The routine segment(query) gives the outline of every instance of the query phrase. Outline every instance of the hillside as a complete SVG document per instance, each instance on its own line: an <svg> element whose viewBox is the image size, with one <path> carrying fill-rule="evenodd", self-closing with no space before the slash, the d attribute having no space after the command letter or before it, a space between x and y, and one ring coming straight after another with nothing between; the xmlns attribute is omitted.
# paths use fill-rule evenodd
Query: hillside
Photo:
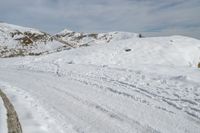
<svg viewBox="0 0 200 133"><path fill-rule="evenodd" d="M192 67L197 68L200 61L200 41L196 39L191 38L182 36L173 36L169 37L163 37L141 38L134 38L118 41L110 42L109 45L95 45L88 47L82 47L77 49L73 49L69 51L64 51L40 57L40 62L46 61L62 63L63 64L73 63L74 64L85 64L102 65L124 67L132 67L136 65L143 65L144 67L147 65L163 66L182 67ZM39 64L36 59L37 64ZM26 58L23 59L26 60ZM27 59L30 60L30 58Z"/></svg>
<svg viewBox="0 0 200 133"><path fill-rule="evenodd" d="M34 55L39 55L45 53L49 53L63 48L67 46L53 39L52 36L44 32L42 32L36 29L18 26L5 23L0 23L0 57L13 57L17 56Z"/></svg>
<svg viewBox="0 0 200 133"><path fill-rule="evenodd" d="M0 57L14 57L19 56L36 55L46 54L60 51L64 50L68 50L72 48L75 48L83 46L87 46L97 44L106 44L115 41L123 40L131 38L140 37L142 36L140 34L124 32L120 32L98 33L83 33L75 32L67 30L66 29L61 32L56 34L57 35L51 35L45 32L40 31L36 29L18 26L10 24L4 23L0 23Z"/></svg>
<svg viewBox="0 0 200 133"><path fill-rule="evenodd" d="M199 133L200 129L200 72L198 66L200 59L200 40L184 36L150 37L141 38L140 34L121 32L100 33L91 37L90 33L79 33L66 30L58 35L53 36L46 34L46 38L53 38L52 45L57 45L53 43L59 41L71 50L52 51L52 53L38 56L22 56L10 58L0 58L0 88L8 97L13 104L18 115L22 128L23 132L30 133L115 133ZM13 38L21 36L19 35L9 35L4 44L10 47L17 48L23 44ZM39 45L46 45L42 40L37 40L32 44ZM9 43L9 40L16 42L14 46ZM38 31L34 31L33 34L44 34ZM0 121L5 122L5 115ZM7 114L2 109L2 115ZM2 129L6 129L4 124ZM19 30L24 34L23 30ZM38 51L41 48L37 47ZM49 41L45 43L48 45Z"/></svg>

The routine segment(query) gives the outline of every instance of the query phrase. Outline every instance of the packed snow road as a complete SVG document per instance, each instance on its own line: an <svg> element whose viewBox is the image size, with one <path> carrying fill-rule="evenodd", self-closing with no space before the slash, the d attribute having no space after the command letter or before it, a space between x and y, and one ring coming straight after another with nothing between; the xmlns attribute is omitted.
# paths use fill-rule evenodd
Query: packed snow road
<svg viewBox="0 0 200 133"><path fill-rule="evenodd" d="M179 76L166 77L161 75L153 75L140 71L136 70L113 68L105 66L83 65L70 64L64 68L60 68L55 72L50 72L24 68L17 69L9 68L0 68L0 86L2 86L7 93L16 97L21 97L18 105L23 106L29 103L33 110L26 110L35 117L41 116L39 120L35 119L40 126L44 127L43 122L46 122L45 131L48 132L59 132L98 133L110 133L157 132L181 133L185 132L196 133L200 132L200 83L189 81L187 78ZM22 118L22 127L25 122ZM24 129L28 132L32 130ZM53 126L54 131L51 131Z"/></svg>

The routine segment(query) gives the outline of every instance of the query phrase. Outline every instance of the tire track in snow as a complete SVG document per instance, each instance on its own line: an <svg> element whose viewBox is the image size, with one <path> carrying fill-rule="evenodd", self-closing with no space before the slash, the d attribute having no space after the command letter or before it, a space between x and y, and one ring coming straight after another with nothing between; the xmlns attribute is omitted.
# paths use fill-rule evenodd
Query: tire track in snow
<svg viewBox="0 0 200 133"><path fill-rule="evenodd" d="M1 88L0 91L0 96L2 99L4 103L4 105L7 111L7 119L8 133L22 133L22 128L20 122L18 118L18 116L14 108L14 107L6 95L6 94L1 91Z"/></svg>
<svg viewBox="0 0 200 133"><path fill-rule="evenodd" d="M146 96L146 97L151 99L155 98L155 95L153 96L140 90L140 89L145 90L141 88L139 88L135 85L132 85L130 86L123 82L116 80L110 79L110 78L108 79L104 77L91 77L87 75L76 74L75 73L71 75L72 77L70 78L76 81L80 82L84 84L94 86L102 90L110 92L116 95L118 95L124 97L129 98L133 100L149 106L153 106L158 109L160 109L168 113L170 113L174 114L175 113L171 111L166 109L166 108L154 105L145 99L144 99L141 97L134 95L135 92L136 93ZM105 83L112 83L112 85L116 86L116 88L110 87L99 83L100 79L101 80ZM119 89L116 89L118 88L122 88L125 89L123 90ZM128 93L127 91L123 91L126 90L130 91ZM78 75L78 79L76 76ZM130 92L134 92L133 93L133 94L131 93ZM74 75L75 77L73 77ZM132 88L134 89L131 89Z"/></svg>
<svg viewBox="0 0 200 133"><path fill-rule="evenodd" d="M84 105L88 106L88 107L96 109L96 110L101 112L101 113L105 114L112 119L114 119L118 121L124 123L125 121L127 125L128 124L132 127L133 127L138 131L146 133L148 132L149 133L158 133L160 132L152 128L147 125L142 125L137 121L134 120L130 118L124 114L123 114L116 112L113 110L107 107L104 107L104 106L91 101L86 100L76 96L66 91L59 88L55 88L55 91L57 91L61 93L71 97L77 101L83 104Z"/></svg>
<svg viewBox="0 0 200 133"><path fill-rule="evenodd" d="M188 115L199 120L200 120L198 106L197 102L181 98L177 99L173 99L163 96L157 94L149 91L136 85L113 79L95 75L86 75L78 73L71 73L71 77L72 79L82 83L87 84L98 87L98 88L107 90L111 92L125 97L130 98L136 101L152 106L154 106L150 103L145 100L139 98L141 97L137 97L133 95L130 94L132 93L127 93L126 91L115 89L114 88L99 84L98 83L99 81L103 81L108 83L112 83L113 85L117 85L124 88L134 92L138 93L147 97L148 98L161 102L161 101L168 104L168 105L173 107L180 111L184 112ZM174 115L174 112L165 108L158 106L156 106L154 107L160 109L169 113L173 113ZM188 105L187 107L183 107L183 103Z"/></svg>

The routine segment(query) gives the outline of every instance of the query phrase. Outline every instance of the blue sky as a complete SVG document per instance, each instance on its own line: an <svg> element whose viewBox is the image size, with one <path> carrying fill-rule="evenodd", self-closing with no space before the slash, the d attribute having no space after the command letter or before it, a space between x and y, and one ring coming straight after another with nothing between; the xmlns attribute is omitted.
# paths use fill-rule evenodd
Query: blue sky
<svg viewBox="0 0 200 133"><path fill-rule="evenodd" d="M0 20L9 23L36 28L52 33L58 32L66 28L76 31L91 32L123 31L136 32L142 33L148 36L154 36L171 35L178 34L185 35L193 37L200 39L200 0L0 0Z"/></svg>

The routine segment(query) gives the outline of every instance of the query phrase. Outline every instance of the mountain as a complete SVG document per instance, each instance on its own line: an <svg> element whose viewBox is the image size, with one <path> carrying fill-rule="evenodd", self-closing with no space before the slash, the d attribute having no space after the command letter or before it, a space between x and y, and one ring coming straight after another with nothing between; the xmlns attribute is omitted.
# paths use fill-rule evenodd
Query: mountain
<svg viewBox="0 0 200 133"><path fill-rule="evenodd" d="M106 44L115 41L123 40L131 38L140 37L142 37L141 34L124 32L119 32L97 33L84 33L74 32L66 29L61 32L56 34L57 35L51 35L45 32L40 31L36 29L18 26L1 22L0 25L0 57L13 57L17 56L34 55L38 55L50 53L83 46L88 46L94 44Z"/></svg>
<svg viewBox="0 0 200 133"><path fill-rule="evenodd" d="M18 26L10 24L4 23L0 23L0 57L10 57L17 56L34 55L38 55L51 52L56 51L60 49L63 49L67 47L66 45L57 41L50 35L48 33L42 32L36 29Z"/></svg>
<svg viewBox="0 0 200 133"><path fill-rule="evenodd" d="M60 41L64 43L68 44L73 47L78 47L91 45L96 44L105 44L116 41L129 39L132 38L137 38L142 37L142 35L137 33L123 32L117 32L99 33L90 33L76 32L66 29L57 34L53 37Z"/></svg>
<svg viewBox="0 0 200 133"><path fill-rule="evenodd" d="M0 57L9 57L31 55L38 55L52 53L65 50L70 49L86 46L91 46L92 47L85 50L79 49L82 51L76 50L76 54L72 56L71 54L62 56L65 57L64 61L68 59L77 63L76 58L80 61L79 59L83 58L83 62L90 62L107 65L108 64L129 65L131 66L135 64L150 64L165 65L188 66L198 66L200 61L200 41L189 37L181 36L157 37L142 37L142 35L137 33L123 32L94 33L89 33L77 32L71 31L66 29L57 34L53 35L40 31L36 29L18 26L5 23L0 23ZM79 56L81 52L85 52L80 57ZM100 45L110 44L105 46ZM94 45L97 48L93 48Z"/></svg>

